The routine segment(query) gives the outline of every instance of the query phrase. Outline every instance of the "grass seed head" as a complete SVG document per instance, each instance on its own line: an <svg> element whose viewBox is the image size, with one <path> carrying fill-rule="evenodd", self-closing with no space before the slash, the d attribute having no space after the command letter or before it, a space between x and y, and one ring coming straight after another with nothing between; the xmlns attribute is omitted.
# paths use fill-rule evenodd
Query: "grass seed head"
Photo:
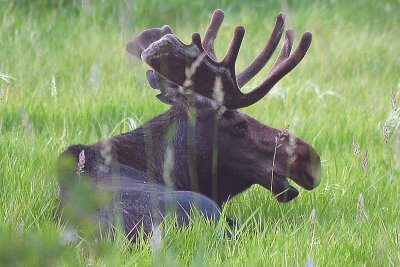
<svg viewBox="0 0 400 267"><path fill-rule="evenodd" d="M361 220L366 220L367 218L366 211L365 213L364 199L362 193L360 193L359 196L358 200L357 209L358 218Z"/></svg>
<svg viewBox="0 0 400 267"><path fill-rule="evenodd" d="M108 139L104 139L101 143L100 155L104 161L102 165L99 167L101 167L103 172L109 172L112 159L112 147L110 142Z"/></svg>
<svg viewBox="0 0 400 267"><path fill-rule="evenodd" d="M355 153L356 157L359 157L360 155L360 147L357 141L354 137L353 135L353 145L354 155Z"/></svg>
<svg viewBox="0 0 400 267"><path fill-rule="evenodd" d="M368 165L368 150L366 150L364 156L363 163L363 167L364 173L367 169Z"/></svg>
<svg viewBox="0 0 400 267"><path fill-rule="evenodd" d="M386 147L389 148L389 135L388 128L386 123L384 123L383 126L383 136Z"/></svg>
<svg viewBox="0 0 400 267"><path fill-rule="evenodd" d="M283 134L286 136L290 135L289 134L290 124L287 124L282 130Z"/></svg>
<svg viewBox="0 0 400 267"><path fill-rule="evenodd" d="M315 208L313 208L310 215L310 220L309 233L311 240L311 246L315 243L314 234L316 219L316 212Z"/></svg>
<svg viewBox="0 0 400 267"><path fill-rule="evenodd" d="M287 125L283 128L279 132L277 137L279 141L283 141L285 138L285 137L289 136L289 131L288 133L290 126L290 124Z"/></svg>
<svg viewBox="0 0 400 267"><path fill-rule="evenodd" d="M84 172L85 160L85 154L84 150L82 150L79 155L79 158L77 166L76 174L79 176Z"/></svg>
<svg viewBox="0 0 400 267"><path fill-rule="evenodd" d="M392 109L393 111L397 111L398 107L396 96L396 95L393 88L391 90L391 101Z"/></svg>

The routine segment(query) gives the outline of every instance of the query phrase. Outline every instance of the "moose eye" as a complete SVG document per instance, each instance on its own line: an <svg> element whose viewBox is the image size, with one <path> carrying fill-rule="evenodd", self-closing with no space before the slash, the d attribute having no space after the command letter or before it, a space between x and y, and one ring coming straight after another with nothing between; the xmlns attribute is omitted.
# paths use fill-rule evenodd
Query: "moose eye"
<svg viewBox="0 0 400 267"><path fill-rule="evenodd" d="M235 123L234 130L235 134L239 135L243 135L247 130L247 126L246 122L242 121L243 122L240 122L236 124Z"/></svg>

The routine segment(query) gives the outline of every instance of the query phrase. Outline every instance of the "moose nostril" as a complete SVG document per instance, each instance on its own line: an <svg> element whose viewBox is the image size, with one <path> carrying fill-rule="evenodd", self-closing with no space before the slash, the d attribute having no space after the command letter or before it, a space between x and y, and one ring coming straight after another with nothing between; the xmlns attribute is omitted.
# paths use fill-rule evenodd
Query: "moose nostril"
<svg viewBox="0 0 400 267"><path fill-rule="evenodd" d="M305 168L303 172L304 176L305 174L305 179L307 184L306 189L311 190L317 187L321 182L321 170L320 165L312 165L311 168Z"/></svg>
<svg viewBox="0 0 400 267"><path fill-rule="evenodd" d="M291 174L289 178L305 189L310 190L315 189L321 182L321 164L320 157L312 147L307 144L304 144L297 147L296 152L296 160L291 164L290 169L290 174Z"/></svg>
<svg viewBox="0 0 400 267"><path fill-rule="evenodd" d="M308 165L304 170L303 172L306 177L305 177L309 186L309 190L316 188L321 182L322 178L321 177L321 162L319 157L315 152L315 156L311 157L311 161Z"/></svg>
<svg viewBox="0 0 400 267"><path fill-rule="evenodd" d="M314 179L317 184L316 183L317 187L320 183L322 179L321 167L321 163L319 160L317 164L314 164L314 169L313 167L314 171L313 170L314 174Z"/></svg>
<svg viewBox="0 0 400 267"><path fill-rule="evenodd" d="M322 178L321 167L321 163L320 156L314 151L312 158L311 156L311 162L312 170L316 186L318 186L320 183Z"/></svg>

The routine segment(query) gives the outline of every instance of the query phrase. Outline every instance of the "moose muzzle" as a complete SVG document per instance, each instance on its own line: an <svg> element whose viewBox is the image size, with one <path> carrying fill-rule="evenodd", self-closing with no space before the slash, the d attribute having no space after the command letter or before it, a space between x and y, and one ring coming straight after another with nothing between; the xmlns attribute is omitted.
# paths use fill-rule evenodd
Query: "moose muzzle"
<svg viewBox="0 0 400 267"><path fill-rule="evenodd" d="M288 182L288 178L300 186L307 190L311 190L317 187L321 181L321 163L320 158L316 151L308 144L300 139L297 139L292 151L280 154L286 154L287 160L286 159L286 166L281 165L276 167L272 173L272 176L269 182L260 184L270 190L278 201L283 203L291 201L298 196L299 191ZM283 146L282 149L287 150L287 146ZM285 162L283 159L279 159L280 162Z"/></svg>

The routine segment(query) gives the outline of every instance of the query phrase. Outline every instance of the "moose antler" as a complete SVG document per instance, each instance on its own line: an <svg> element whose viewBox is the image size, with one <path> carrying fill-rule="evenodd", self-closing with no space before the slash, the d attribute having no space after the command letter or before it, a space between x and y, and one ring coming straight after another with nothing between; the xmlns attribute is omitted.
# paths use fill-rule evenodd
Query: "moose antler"
<svg viewBox="0 0 400 267"><path fill-rule="evenodd" d="M182 87L186 78L185 73L186 66L192 64L202 53L206 54L203 60L198 67L196 73L191 77L194 91L208 98L212 98L214 81L217 76L221 76L222 88L224 95L224 106L230 109L235 109L248 106L258 101L268 93L276 83L297 66L303 58L311 44L312 36L309 32L304 32L298 46L294 52L290 54L293 43L294 32L290 29L286 31L285 38L281 51L275 63L264 81L257 87L248 93L243 93L239 90L263 68L270 58L275 50L283 33L285 18L283 12L277 15L275 26L265 47L256 59L236 77L235 70L235 64L244 35L245 29L241 26L236 27L230 46L224 58L218 62L214 50L214 42L224 17L223 10L215 10L209 26L202 42L199 33L192 34L192 41L191 45L184 45L174 34L166 34L159 40L149 45L147 49L142 52L141 58L162 76Z"/></svg>

